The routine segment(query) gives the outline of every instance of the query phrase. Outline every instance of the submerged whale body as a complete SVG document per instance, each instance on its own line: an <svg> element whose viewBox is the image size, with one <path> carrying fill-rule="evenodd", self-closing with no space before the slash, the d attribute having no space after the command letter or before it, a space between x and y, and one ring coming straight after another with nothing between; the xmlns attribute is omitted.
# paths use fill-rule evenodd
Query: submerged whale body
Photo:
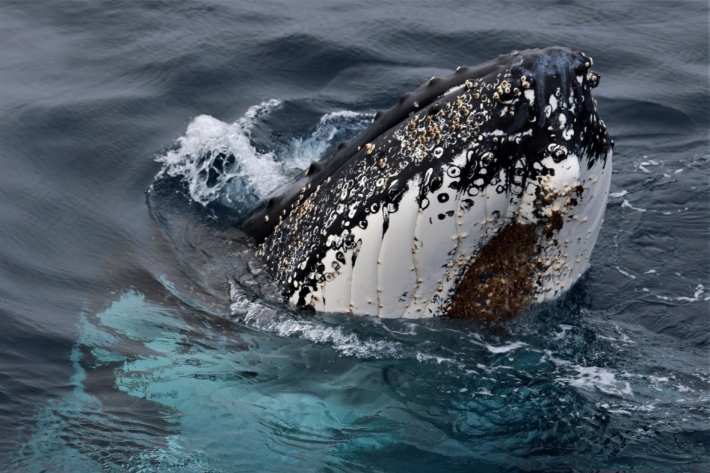
<svg viewBox="0 0 710 473"><path fill-rule="evenodd" d="M590 255L602 223L611 177L612 144L590 91L599 83L599 76L590 70L593 58L566 48L555 47L510 53L476 67L460 67L452 76L427 80L388 111L377 113L370 127L352 141L342 143L321 161L314 163L291 184L269 197L240 227L256 241L259 254L287 300L298 306L323 311L410 318L447 315L495 320L510 317L532 302L552 299L569 289L588 267Z"/></svg>

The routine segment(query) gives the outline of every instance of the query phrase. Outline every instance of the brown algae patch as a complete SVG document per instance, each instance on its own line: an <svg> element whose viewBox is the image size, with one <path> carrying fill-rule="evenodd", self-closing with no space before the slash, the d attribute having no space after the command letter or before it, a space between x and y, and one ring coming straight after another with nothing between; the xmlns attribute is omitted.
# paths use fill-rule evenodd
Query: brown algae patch
<svg viewBox="0 0 710 473"><path fill-rule="evenodd" d="M471 318L485 322L502 322L512 319L524 308L533 303L536 286L538 244L537 225L515 223L510 225L490 240L466 272L454 297L448 315L453 318Z"/></svg>

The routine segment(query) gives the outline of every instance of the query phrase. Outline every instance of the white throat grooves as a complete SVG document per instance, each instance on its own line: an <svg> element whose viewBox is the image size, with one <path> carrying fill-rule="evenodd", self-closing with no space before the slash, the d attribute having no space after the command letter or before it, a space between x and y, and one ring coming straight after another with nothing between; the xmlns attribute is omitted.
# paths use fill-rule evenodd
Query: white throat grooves
<svg viewBox="0 0 710 473"><path fill-rule="evenodd" d="M383 215L389 219L388 228L383 237L377 267L377 276L380 306L378 315L383 318L397 318L401 317L409 303L416 285L417 277L412 250L412 246L415 225L418 214L417 198L419 191L419 181L415 179L407 183L408 187L399 203L398 210L393 213L385 213L388 209L382 209Z"/></svg>

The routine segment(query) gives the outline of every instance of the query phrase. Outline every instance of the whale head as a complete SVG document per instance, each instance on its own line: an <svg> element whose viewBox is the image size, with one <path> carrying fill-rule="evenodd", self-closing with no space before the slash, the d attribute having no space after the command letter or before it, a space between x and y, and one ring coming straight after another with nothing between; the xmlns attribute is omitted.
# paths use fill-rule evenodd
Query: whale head
<svg viewBox="0 0 710 473"><path fill-rule="evenodd" d="M424 81L414 92L405 94L394 108L376 115L371 126L351 142L342 143L321 161L312 165L293 183L270 197L241 227L259 243L259 252L286 298L296 305L322 311L411 318L445 315L494 319L512 316L528 304L558 297L584 273L602 221L611 177L612 144L590 91L599 84L599 75L591 71L592 58L563 47L510 53L476 67L460 67L452 76Z"/></svg>

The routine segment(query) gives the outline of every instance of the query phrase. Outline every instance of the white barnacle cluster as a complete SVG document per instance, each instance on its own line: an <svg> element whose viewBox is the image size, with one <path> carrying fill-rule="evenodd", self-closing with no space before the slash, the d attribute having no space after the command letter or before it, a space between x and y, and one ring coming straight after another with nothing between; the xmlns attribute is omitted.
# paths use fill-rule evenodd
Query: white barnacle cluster
<svg viewBox="0 0 710 473"><path fill-rule="evenodd" d="M546 223L543 229L544 240L537 260L545 269L539 276L535 296L538 301L554 298L576 281L586 269L589 263L589 259L603 220L604 209L608 198L611 176L611 155L608 155L606 165L599 159L590 169L585 166L579 171L575 185L564 184L561 189L547 178L541 187L547 198L552 201L546 206Z"/></svg>

